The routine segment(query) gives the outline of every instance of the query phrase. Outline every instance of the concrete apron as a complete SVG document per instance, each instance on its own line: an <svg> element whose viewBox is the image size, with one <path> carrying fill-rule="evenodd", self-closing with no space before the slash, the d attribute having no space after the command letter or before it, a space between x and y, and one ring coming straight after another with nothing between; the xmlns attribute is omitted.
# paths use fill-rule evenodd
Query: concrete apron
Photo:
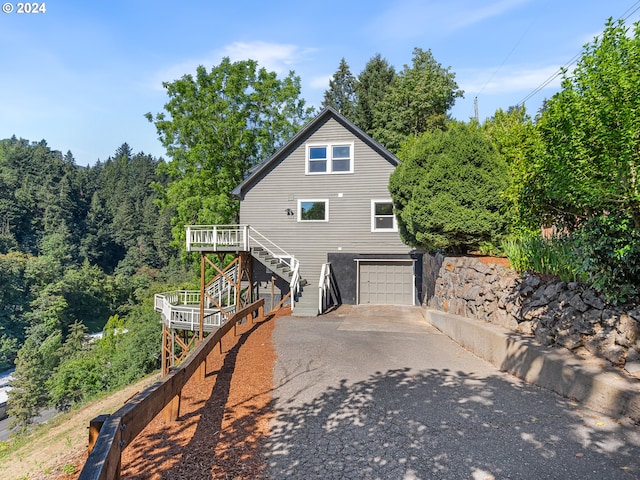
<svg viewBox="0 0 640 480"><path fill-rule="evenodd" d="M640 381L625 375L621 371L607 365L600 359L586 360L578 358L566 349L544 347L533 340L496 325L435 310L428 309L423 312L428 322L464 348L500 369L516 376L529 383L537 385L579 402L596 411L613 416L622 414L636 421L640 421Z"/></svg>

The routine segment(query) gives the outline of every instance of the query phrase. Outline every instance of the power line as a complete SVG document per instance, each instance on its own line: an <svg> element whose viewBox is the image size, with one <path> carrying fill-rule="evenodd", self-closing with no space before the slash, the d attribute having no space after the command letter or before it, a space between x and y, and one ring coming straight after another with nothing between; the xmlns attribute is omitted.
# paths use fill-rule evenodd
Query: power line
<svg viewBox="0 0 640 480"><path fill-rule="evenodd" d="M521 101L517 103L517 106L523 106L530 99L538 93L562 74L579 59L583 52L579 52L568 62L539 86L535 88L532 92L525 96ZM624 22L637 11L640 10L640 0L639 0L622 14L618 21L622 20Z"/></svg>

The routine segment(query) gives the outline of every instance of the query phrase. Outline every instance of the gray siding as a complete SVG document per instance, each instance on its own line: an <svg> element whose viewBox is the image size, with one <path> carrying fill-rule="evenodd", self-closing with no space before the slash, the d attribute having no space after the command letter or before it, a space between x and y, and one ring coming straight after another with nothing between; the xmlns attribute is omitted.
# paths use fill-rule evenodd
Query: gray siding
<svg viewBox="0 0 640 480"><path fill-rule="evenodd" d="M327 262L327 254L331 252L348 252L386 254L407 253L412 249L402 243L397 232L371 232L371 200L390 198L387 180L395 167L334 119L330 118L300 139L294 150L273 164L271 168L246 191L241 203L240 216L241 223L250 225L286 251L296 256L300 261L302 277L308 280L312 288L317 286L321 264ZM354 142L354 174L305 175L305 145L310 142ZM329 221L316 223L297 222L297 203L297 199L329 199ZM296 215L287 217L286 209L292 209Z"/></svg>

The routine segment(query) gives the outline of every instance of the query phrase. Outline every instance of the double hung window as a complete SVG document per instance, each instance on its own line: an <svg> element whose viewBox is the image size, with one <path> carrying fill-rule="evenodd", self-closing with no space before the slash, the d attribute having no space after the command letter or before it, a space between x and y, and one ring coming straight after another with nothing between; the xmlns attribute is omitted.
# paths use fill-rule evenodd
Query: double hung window
<svg viewBox="0 0 640 480"><path fill-rule="evenodd" d="M393 209L393 204L391 200L371 200L371 232L393 231L393 232L397 231L397 224Z"/></svg>

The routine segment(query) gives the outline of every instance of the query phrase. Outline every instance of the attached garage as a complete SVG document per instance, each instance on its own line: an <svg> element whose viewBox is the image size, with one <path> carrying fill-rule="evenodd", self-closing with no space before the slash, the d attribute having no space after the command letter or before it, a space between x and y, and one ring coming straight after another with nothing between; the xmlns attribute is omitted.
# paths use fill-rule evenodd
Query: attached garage
<svg viewBox="0 0 640 480"><path fill-rule="evenodd" d="M357 259L357 293L357 304L415 305L414 292L414 262L410 259L383 259L379 260L371 259Z"/></svg>

